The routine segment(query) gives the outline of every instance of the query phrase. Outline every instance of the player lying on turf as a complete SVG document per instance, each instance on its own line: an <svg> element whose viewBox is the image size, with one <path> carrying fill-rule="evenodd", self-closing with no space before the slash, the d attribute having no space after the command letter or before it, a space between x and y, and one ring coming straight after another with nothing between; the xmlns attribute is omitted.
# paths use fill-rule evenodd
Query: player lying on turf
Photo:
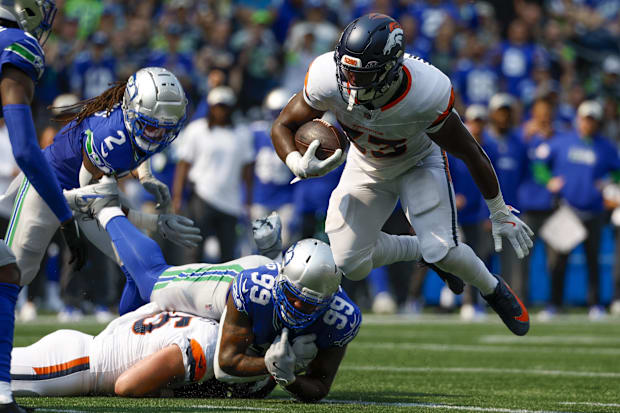
<svg viewBox="0 0 620 413"><path fill-rule="evenodd" d="M93 336L74 330L60 330L49 334L30 346L13 349L11 367L12 391L19 396L41 396L116 395L130 397L158 395L161 389L181 387L190 384L206 382L195 394L201 397L216 396L221 387L209 380L214 378L214 354L217 341L218 326L216 321L184 313L159 311L156 304L151 303L112 321L99 335ZM235 386L228 388L235 396L252 397L264 397L274 388L275 382L269 377L250 386ZM16 260L4 243L0 241L0 257Z"/></svg>
<svg viewBox="0 0 620 413"><path fill-rule="evenodd" d="M152 177L147 160L154 154L166 148L177 136L186 118L186 108L187 100L180 84L172 73L162 68L144 68L132 75L127 82L120 82L99 96L69 107L72 111L64 120L69 122L56 136L53 143L43 151L58 177L63 189L77 188L105 175L120 177L139 167L141 182L146 189L154 192L160 203L170 202L167 186ZM6 238L17 258L17 263L21 271L22 285L29 283L35 276L46 248L59 225L58 220L36 191L30 188L27 180L19 175L11 184L5 197L15 197L14 211L20 211L12 216ZM132 211L128 215L132 221L142 228L159 231L164 237L186 246L191 246L200 241L199 230L193 227L190 220L174 215L155 215ZM114 259L114 255L108 235L99 229L95 221L79 219L79 225L86 235L101 251ZM79 109L77 115L73 109Z"/></svg>
<svg viewBox="0 0 620 413"><path fill-rule="evenodd" d="M485 299L514 334L525 335L529 329L528 311L504 280L491 274L471 248L457 239L455 199L444 150L463 160L487 202L496 250L502 250L502 237L507 237L520 259L526 255L533 244L530 237L534 234L504 202L493 167L487 156L468 131L453 108L454 95L449 78L433 66L419 58L404 53L404 33L398 22L386 15L374 13L359 18L347 25L334 51L316 58L309 68L302 91L292 98L272 126L272 141L279 156L300 179L325 175L345 160L340 149L322 162L315 157L318 141L312 142L303 156L296 148L294 136L301 126L329 111L333 113L353 144L348 152L346 165L338 186L331 195L325 226L333 250L335 262L347 278L360 281L373 268L399 261L424 260L478 288ZM399 200L417 236L393 236L380 231Z"/></svg>
<svg viewBox="0 0 620 413"><path fill-rule="evenodd" d="M135 228L125 217L120 208L116 186L111 183L102 183L74 190L68 196L71 204L76 204L76 198L81 198L82 208L86 208L109 234L124 270L134 279L136 286L134 299L138 302L152 300L157 301L156 293L171 288L172 293L163 305L167 309L183 310L189 313L222 319L215 359L215 374L219 380L233 382L257 381L271 375L293 396L304 401L318 401L327 395L349 342L356 336L361 322L361 312L340 287L341 273L334 263L330 247L321 241L310 239L299 241L285 252L282 266L268 260L265 266L244 269L204 264L191 264L179 267L170 267L165 261L158 245ZM122 303L126 308L132 292L125 291Z"/></svg>

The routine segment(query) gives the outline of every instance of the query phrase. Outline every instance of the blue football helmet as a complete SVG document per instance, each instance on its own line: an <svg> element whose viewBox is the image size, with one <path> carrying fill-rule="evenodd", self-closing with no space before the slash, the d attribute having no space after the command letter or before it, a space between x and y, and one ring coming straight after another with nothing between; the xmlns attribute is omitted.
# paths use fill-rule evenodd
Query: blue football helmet
<svg viewBox="0 0 620 413"><path fill-rule="evenodd" d="M328 308L340 285L342 274L335 264L329 245L319 240L313 239L304 239L291 246L285 253L282 267L274 285L274 298L277 314L284 326L293 329L302 329L316 321ZM295 301L301 301L301 306L294 306Z"/></svg>
<svg viewBox="0 0 620 413"><path fill-rule="evenodd" d="M164 149L177 137L187 118L186 112L187 100L183 89L176 76L166 69L157 67L148 67L140 70L130 77L127 83L122 102L122 107L125 125L130 134L133 145L147 155L151 155Z"/></svg>
<svg viewBox="0 0 620 413"><path fill-rule="evenodd" d="M334 57L337 68L336 74L340 93L343 98L349 105L349 111L354 104L364 104L381 97L398 78L401 71L404 54L404 33L399 23L387 15L375 13L371 13L358 18L346 26L335 49Z"/></svg>
<svg viewBox="0 0 620 413"><path fill-rule="evenodd" d="M45 43L50 33L57 10L56 5L54 0L0 0L0 18L16 22L21 29L33 35L38 40L41 45Z"/></svg>

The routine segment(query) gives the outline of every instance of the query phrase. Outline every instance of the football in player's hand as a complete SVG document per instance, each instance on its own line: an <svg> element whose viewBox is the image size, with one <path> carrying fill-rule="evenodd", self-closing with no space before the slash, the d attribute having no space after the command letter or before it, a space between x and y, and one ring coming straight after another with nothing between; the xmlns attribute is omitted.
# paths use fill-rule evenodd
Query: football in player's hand
<svg viewBox="0 0 620 413"><path fill-rule="evenodd" d="M321 119L315 119L306 123L299 128L295 135L295 144L298 151L303 155L306 151L308 147L314 140L318 140L320 144L315 153L316 158L323 160L329 158L339 148L345 151L348 145L348 141L345 135L338 129L329 123Z"/></svg>

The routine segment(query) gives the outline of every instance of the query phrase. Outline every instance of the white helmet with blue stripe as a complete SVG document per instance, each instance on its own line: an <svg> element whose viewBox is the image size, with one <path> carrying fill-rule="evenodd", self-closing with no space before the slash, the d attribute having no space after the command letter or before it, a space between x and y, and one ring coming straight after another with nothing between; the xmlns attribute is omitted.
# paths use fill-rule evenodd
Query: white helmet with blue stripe
<svg viewBox="0 0 620 413"><path fill-rule="evenodd" d="M21 29L33 35L43 45L51 29L57 10L56 5L54 0L0 0L0 18L16 22Z"/></svg>
<svg viewBox="0 0 620 413"><path fill-rule="evenodd" d="M335 264L329 245L322 241L310 238L302 240L294 244L285 252L282 266L274 286L274 297L277 315L286 327L294 329L305 328L311 324L326 311L340 285L342 273Z"/></svg>
<svg viewBox="0 0 620 413"><path fill-rule="evenodd" d="M178 135L187 117L186 112L187 100L183 89L179 81L174 74L164 68L156 67L142 68L128 79L123 98L122 107L125 125L135 146L148 155L158 152L170 144Z"/></svg>

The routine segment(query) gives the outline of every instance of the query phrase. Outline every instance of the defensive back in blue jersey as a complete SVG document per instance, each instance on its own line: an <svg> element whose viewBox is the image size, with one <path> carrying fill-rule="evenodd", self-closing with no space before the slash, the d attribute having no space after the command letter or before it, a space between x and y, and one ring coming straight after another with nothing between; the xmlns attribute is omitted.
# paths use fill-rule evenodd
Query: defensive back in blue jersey
<svg viewBox="0 0 620 413"><path fill-rule="evenodd" d="M236 307L239 311L247 314L252 322L252 329L254 336L253 347L258 350L265 351L270 345L283 328L274 306L273 289L278 270L275 264L243 271L234 280L231 289L232 296ZM307 328L290 331L290 338L313 333L317 335L316 344L319 349L334 347L343 347L353 340L358 333L362 318L360 309L346 294L340 287L325 314Z"/></svg>
<svg viewBox="0 0 620 413"><path fill-rule="evenodd" d="M106 174L121 177L139 166L148 156L140 151L134 150L130 137L130 133L126 130L121 107L117 105L109 114L103 111L84 119L77 127L73 121L63 128L56 136L53 143L44 152L48 160L57 173L63 190L79 187L79 172L82 161L82 150L96 167Z"/></svg>
<svg viewBox="0 0 620 413"><path fill-rule="evenodd" d="M36 38L20 29L12 28L0 27L0 48L2 51L0 54L0 72L5 64L9 64L18 68L28 75L35 83L39 80L43 73L45 68L45 60L44 53Z"/></svg>

